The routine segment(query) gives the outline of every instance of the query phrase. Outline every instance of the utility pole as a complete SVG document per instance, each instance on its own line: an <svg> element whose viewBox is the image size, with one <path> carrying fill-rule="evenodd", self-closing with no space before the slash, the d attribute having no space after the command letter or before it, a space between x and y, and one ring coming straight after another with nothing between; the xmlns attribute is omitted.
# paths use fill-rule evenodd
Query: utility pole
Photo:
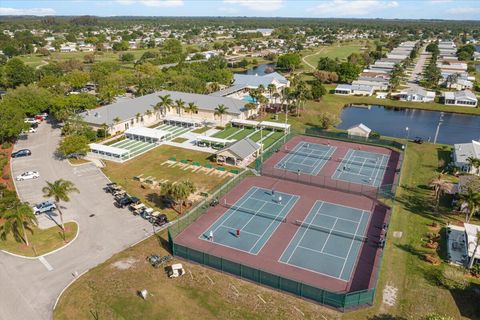
<svg viewBox="0 0 480 320"><path fill-rule="evenodd" d="M443 122L443 120L444 112L441 112L439 121L437 126L435 135L433 143L436 144L440 128L440 127Z"/></svg>

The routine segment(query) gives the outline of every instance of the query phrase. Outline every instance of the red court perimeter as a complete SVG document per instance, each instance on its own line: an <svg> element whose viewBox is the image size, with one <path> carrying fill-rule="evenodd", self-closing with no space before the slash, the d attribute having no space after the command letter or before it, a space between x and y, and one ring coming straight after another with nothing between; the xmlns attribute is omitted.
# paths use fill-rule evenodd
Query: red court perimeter
<svg viewBox="0 0 480 320"><path fill-rule="evenodd" d="M375 194L378 188L359 184L332 179L332 177L340 163L339 159L343 159L350 149L377 153L389 156L389 158L383 179L380 186L394 185L399 181L400 157L400 153L391 150L386 148L376 146L359 144L335 140L306 136L296 136L290 140L283 146L279 152L275 153L267 160L262 164L262 175L278 177L294 181L304 182L316 185L365 194ZM327 161L319 173L315 176L305 174L297 175L297 173L275 168L275 166L286 154L285 149L291 150L302 141L319 144L327 144L336 148L335 152L331 155L331 160Z"/></svg>
<svg viewBox="0 0 480 320"><path fill-rule="evenodd" d="M251 187L256 186L296 195L300 198L287 216L287 223L281 223L257 256L210 242L201 240L199 236L228 209L220 205L211 208L197 220L175 238L175 243L219 257L303 283L333 292L349 292L372 288L375 286L377 273L381 257L381 250L377 244L381 236L383 224L389 221L390 209L367 197L308 185L269 177L248 177L241 182L226 195L228 203L233 203L240 199ZM309 211L317 200L321 200L333 203L370 211L371 217L366 233L368 240L361 249L352 273L351 281L347 282L293 266L278 262L280 257L299 227L291 222L298 220L304 220ZM221 198L220 203L225 199Z"/></svg>

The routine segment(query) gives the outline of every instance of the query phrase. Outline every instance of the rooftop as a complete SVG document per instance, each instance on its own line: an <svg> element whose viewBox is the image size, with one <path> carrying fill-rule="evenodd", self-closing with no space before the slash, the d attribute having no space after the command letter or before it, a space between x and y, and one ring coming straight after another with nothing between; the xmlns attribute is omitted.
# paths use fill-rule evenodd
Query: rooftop
<svg viewBox="0 0 480 320"><path fill-rule="evenodd" d="M456 144L454 144L454 152L455 162L460 163L467 163L467 159L470 157L476 158L480 158L480 142L472 140L470 143Z"/></svg>
<svg viewBox="0 0 480 320"><path fill-rule="evenodd" d="M254 75L238 74L234 74L234 85L241 85L257 87L257 86L262 85L266 88L270 84L275 80L284 85L288 84L288 80L283 76L276 72L271 73L263 75L264 76Z"/></svg>

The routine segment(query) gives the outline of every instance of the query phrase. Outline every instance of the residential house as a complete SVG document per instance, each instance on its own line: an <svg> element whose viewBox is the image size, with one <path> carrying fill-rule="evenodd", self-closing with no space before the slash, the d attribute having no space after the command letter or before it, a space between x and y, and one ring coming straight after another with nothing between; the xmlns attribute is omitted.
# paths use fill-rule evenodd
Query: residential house
<svg viewBox="0 0 480 320"><path fill-rule="evenodd" d="M397 95L397 98L402 101L421 102L433 102L435 98L435 92L433 91L429 91L419 88L410 88L410 89L402 91Z"/></svg>
<svg viewBox="0 0 480 320"><path fill-rule="evenodd" d="M462 91L448 92L444 92L442 95L443 101L445 105L453 105L471 107L476 107L478 103L478 100L474 93L469 90L464 90Z"/></svg>
<svg viewBox="0 0 480 320"><path fill-rule="evenodd" d="M339 84L335 89L335 94L344 95L358 95L369 96L373 95L375 89L371 86L365 85L357 85L343 84Z"/></svg>
<svg viewBox="0 0 480 320"><path fill-rule="evenodd" d="M453 157L455 166L459 168L463 172L473 174L480 175L479 168L472 167L467 159L471 158L475 158L480 159L480 141L472 140L470 143L454 144L454 150Z"/></svg>
<svg viewBox="0 0 480 320"><path fill-rule="evenodd" d="M389 81L381 78L360 77L358 79L353 81L352 84L353 85L372 86L375 91L379 91L388 90L389 86Z"/></svg>

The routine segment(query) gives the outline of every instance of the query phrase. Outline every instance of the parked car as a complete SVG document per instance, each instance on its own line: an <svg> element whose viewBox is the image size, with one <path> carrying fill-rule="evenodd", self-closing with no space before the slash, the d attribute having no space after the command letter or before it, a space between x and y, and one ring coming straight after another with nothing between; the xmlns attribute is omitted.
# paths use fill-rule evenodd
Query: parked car
<svg viewBox="0 0 480 320"><path fill-rule="evenodd" d="M16 179L17 181L21 181L25 180L34 179L38 178L40 176L38 172L36 171L29 171L22 173L23 174L17 176Z"/></svg>
<svg viewBox="0 0 480 320"><path fill-rule="evenodd" d="M36 116L41 116L44 120L48 118L49 114L48 116L48 113L44 112L44 113L39 114Z"/></svg>
<svg viewBox="0 0 480 320"><path fill-rule="evenodd" d="M44 121L46 119L41 115L37 115L33 118L36 120L40 121Z"/></svg>
<svg viewBox="0 0 480 320"><path fill-rule="evenodd" d="M37 129L36 131L36 128L30 127L28 131L30 133L36 133Z"/></svg>
<svg viewBox="0 0 480 320"><path fill-rule="evenodd" d="M154 226L158 226L159 227L164 225L168 223L169 222L167 216L164 214L159 213L161 212L153 212L149 220Z"/></svg>
<svg viewBox="0 0 480 320"><path fill-rule="evenodd" d="M33 206L33 210L36 215L54 210L56 209L56 206L53 201L49 200L42 202Z"/></svg>
<svg viewBox="0 0 480 320"><path fill-rule="evenodd" d="M24 121L26 123L33 124L37 124L41 121L34 118L25 118Z"/></svg>
<svg viewBox="0 0 480 320"><path fill-rule="evenodd" d="M414 140L414 142L418 144L422 144L424 142L423 139L424 138L419 137L415 137Z"/></svg>
<svg viewBox="0 0 480 320"><path fill-rule="evenodd" d="M123 196L125 197L115 199L115 206L119 208L124 208L137 203L140 201L138 198L127 195Z"/></svg>
<svg viewBox="0 0 480 320"><path fill-rule="evenodd" d="M22 149L12 153L11 156L13 158L15 158L29 156L31 155L31 151L28 149Z"/></svg>
<svg viewBox="0 0 480 320"><path fill-rule="evenodd" d="M114 194L115 192L123 190L121 186L119 186L115 183L108 183L105 188L104 187L105 192Z"/></svg>

